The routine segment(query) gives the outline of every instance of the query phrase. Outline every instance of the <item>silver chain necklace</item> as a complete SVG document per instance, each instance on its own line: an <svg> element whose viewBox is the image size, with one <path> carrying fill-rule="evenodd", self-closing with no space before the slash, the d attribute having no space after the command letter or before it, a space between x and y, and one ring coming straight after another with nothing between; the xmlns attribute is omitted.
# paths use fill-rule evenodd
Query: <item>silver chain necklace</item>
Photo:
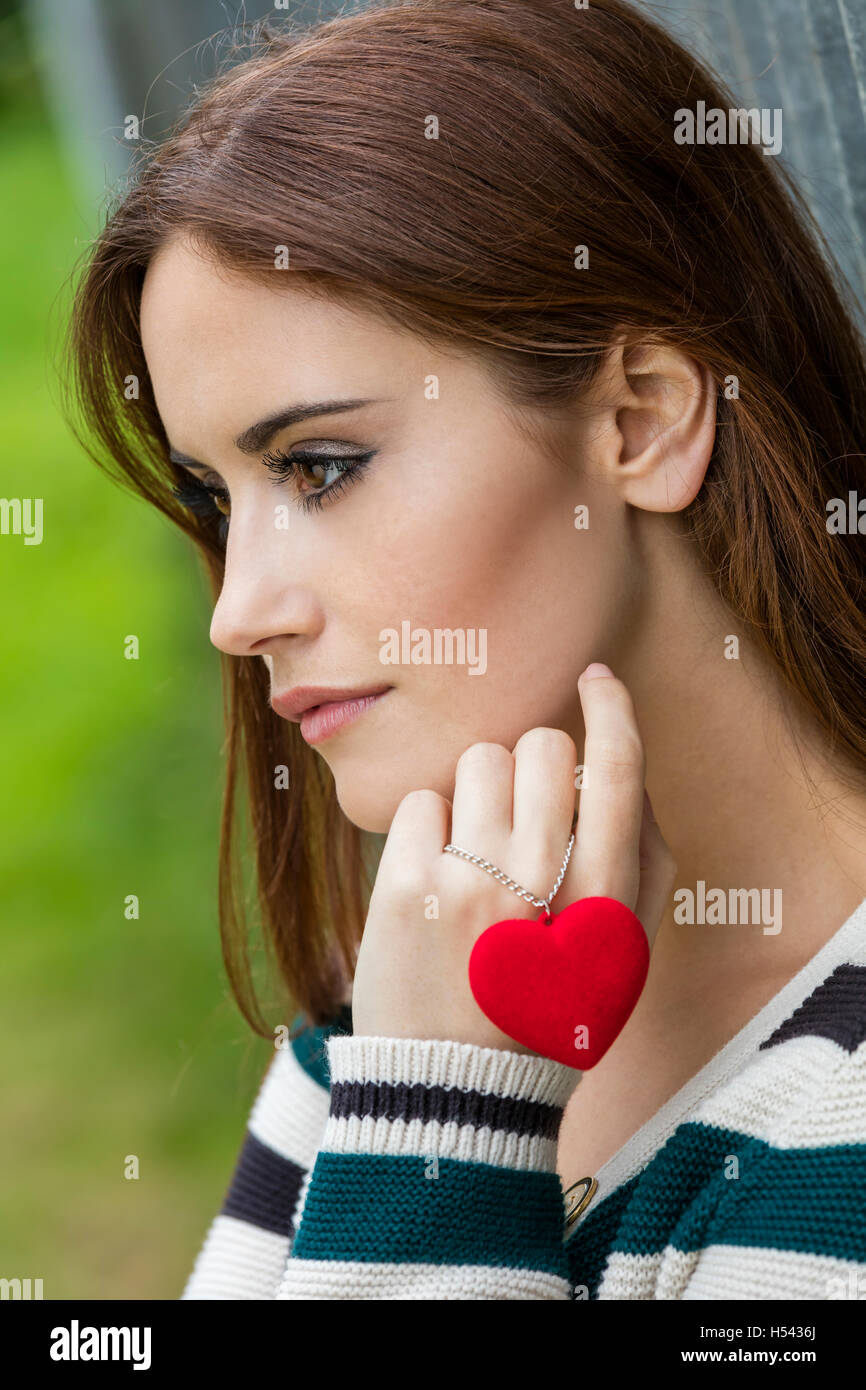
<svg viewBox="0 0 866 1390"><path fill-rule="evenodd" d="M575 841L575 832L572 830L561 869L554 885L547 898L537 898L516 881L509 877L489 861L449 843L444 847L444 851L452 853L461 857L483 869L520 897L545 911L544 924L549 924L551 920L550 906L564 878Z"/></svg>

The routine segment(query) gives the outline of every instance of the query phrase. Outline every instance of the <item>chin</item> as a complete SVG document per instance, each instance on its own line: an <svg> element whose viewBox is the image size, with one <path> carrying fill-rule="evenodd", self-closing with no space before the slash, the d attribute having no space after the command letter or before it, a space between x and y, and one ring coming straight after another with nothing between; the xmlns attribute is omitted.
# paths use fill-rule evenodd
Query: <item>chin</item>
<svg viewBox="0 0 866 1390"><path fill-rule="evenodd" d="M389 798L380 786L376 786L374 777L362 780L335 778L338 803L343 814L361 830L379 834L387 834L398 805L405 793L401 792Z"/></svg>
<svg viewBox="0 0 866 1390"><path fill-rule="evenodd" d="M410 791L423 787L435 790L450 800L453 794L453 773L438 777L429 770L411 770L404 766L392 769L390 778L385 767L377 774L375 762L365 761L360 768L354 767L351 772L344 768L334 772L337 801L343 814L360 829L377 834L387 834L400 803Z"/></svg>

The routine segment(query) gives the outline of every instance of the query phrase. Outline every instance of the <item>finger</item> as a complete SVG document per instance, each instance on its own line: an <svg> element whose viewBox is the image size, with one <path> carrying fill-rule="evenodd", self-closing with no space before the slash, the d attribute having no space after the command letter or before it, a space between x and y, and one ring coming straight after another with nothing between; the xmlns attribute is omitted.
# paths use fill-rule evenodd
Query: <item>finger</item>
<svg viewBox="0 0 866 1390"><path fill-rule="evenodd" d="M452 801L452 839L455 844L479 856L493 860L507 845L511 829L514 768L514 757L505 746L490 742L478 742L466 749L458 760L455 772L455 783Z"/></svg>
<svg viewBox="0 0 866 1390"><path fill-rule="evenodd" d="M639 861L639 840L643 809L645 758L631 696L623 683L604 666L596 663L587 668L578 683L586 732L584 756L584 782L580 796L576 843L573 855L575 876L581 896L599 895L613 897L633 909L636 903L640 880Z"/></svg>
<svg viewBox="0 0 866 1390"><path fill-rule="evenodd" d="M449 839L451 826L451 806L448 800L432 790L416 789L406 794L399 804L392 820L378 866L376 883L386 882L396 888L403 886L409 888L416 884L418 873L423 873L433 857L442 851Z"/></svg>
<svg viewBox="0 0 866 1390"><path fill-rule="evenodd" d="M635 913L642 924L651 946L657 933L675 882L676 866L673 856L654 817L648 796L645 792L645 803L639 845L640 883Z"/></svg>
<svg viewBox="0 0 866 1390"><path fill-rule="evenodd" d="M572 829L576 798L574 779L576 748L574 741L565 731L556 728L536 727L523 734L514 747L514 781L510 860L513 867L508 871L538 897L545 897L550 891L561 867Z"/></svg>

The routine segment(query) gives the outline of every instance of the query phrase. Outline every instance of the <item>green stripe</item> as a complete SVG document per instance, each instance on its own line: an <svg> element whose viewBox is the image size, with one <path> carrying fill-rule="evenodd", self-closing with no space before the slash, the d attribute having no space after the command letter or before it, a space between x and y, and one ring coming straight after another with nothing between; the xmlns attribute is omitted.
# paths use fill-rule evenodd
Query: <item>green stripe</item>
<svg viewBox="0 0 866 1390"><path fill-rule="evenodd" d="M738 1131L696 1122L687 1122L679 1126L638 1177L610 1249L623 1253L644 1255L658 1253L671 1243L681 1250L697 1250L705 1245L708 1224L716 1208L742 1179L725 1178L725 1164L732 1155L738 1160L741 1175L762 1163L770 1146Z"/></svg>
<svg viewBox="0 0 866 1390"><path fill-rule="evenodd" d="M567 1267L562 1240L564 1211L560 1181L555 1173L506 1169L487 1164L438 1158L438 1176L432 1159L424 1156L347 1154L319 1151L291 1256L312 1260L459 1265L471 1264L541 1271L567 1279Z"/></svg>
<svg viewBox="0 0 866 1390"><path fill-rule="evenodd" d="M760 1166L748 1167L739 1180L740 1185L711 1221L704 1244L746 1245L825 1256L866 1263L866 1144L852 1144L798 1149L769 1150ZM677 1243L679 1249L695 1248Z"/></svg>
<svg viewBox="0 0 866 1390"><path fill-rule="evenodd" d="M336 1033L345 1033L349 1031L347 1010L342 1010L330 1023L317 1027L307 1027L296 1037L290 1041L296 1059L309 1076L325 1090L329 1090L330 1085L325 1044L327 1038ZM290 1032L303 1024L304 1017L301 1013L292 1022Z"/></svg>
<svg viewBox="0 0 866 1390"><path fill-rule="evenodd" d="M594 1208L590 1208L569 1237L565 1247L569 1266L571 1286L579 1300L595 1299L605 1266L625 1209L632 1198L639 1177L635 1177L613 1191Z"/></svg>
<svg viewBox="0 0 866 1390"><path fill-rule="evenodd" d="M644 1170L608 1196L594 1212L589 1211L567 1244L572 1285L587 1285L593 1298L608 1258L613 1252L653 1256L669 1246L684 1253L698 1252L712 1244L761 1247L866 1262L866 1144L781 1149L741 1132L696 1122L681 1124Z"/></svg>

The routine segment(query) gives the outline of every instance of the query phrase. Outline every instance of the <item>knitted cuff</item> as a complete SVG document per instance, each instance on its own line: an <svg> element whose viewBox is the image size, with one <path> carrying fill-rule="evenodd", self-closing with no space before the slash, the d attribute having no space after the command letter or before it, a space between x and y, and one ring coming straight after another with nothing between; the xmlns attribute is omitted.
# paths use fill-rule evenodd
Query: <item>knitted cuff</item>
<svg viewBox="0 0 866 1390"><path fill-rule="evenodd" d="M445 1040L336 1036L326 1040L330 1078L330 1112L321 1147L329 1152L403 1155L456 1159L526 1170L555 1171L557 1138L563 1110L580 1079L580 1073L548 1058Z"/></svg>

